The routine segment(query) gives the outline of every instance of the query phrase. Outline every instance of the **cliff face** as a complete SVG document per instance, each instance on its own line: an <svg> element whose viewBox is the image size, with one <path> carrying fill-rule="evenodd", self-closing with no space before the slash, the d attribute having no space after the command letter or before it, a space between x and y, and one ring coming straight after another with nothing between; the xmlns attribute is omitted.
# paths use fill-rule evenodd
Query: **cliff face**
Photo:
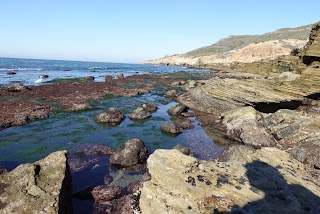
<svg viewBox="0 0 320 214"><path fill-rule="evenodd" d="M233 62L250 63L262 60L272 60L280 56L289 55L293 49L300 48L306 45L312 25L302 26L303 27L282 29L261 35L252 35L232 36L222 39L213 45L197 49L184 54L180 54L166 57L156 60L152 60L145 62L148 64L181 65L202 66L213 64L229 65Z"/></svg>

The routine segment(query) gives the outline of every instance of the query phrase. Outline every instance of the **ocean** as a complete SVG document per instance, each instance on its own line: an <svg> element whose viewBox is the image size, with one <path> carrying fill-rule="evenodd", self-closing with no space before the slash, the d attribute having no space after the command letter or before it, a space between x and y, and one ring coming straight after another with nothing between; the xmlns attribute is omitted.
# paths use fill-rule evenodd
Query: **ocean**
<svg viewBox="0 0 320 214"><path fill-rule="evenodd" d="M105 80L105 76L110 75L114 77L121 73L125 76L129 76L138 74L159 73L164 73L181 71L185 71L189 72L194 71L206 71L196 69L177 66L162 66L139 64L116 63L100 62L73 61L53 60L25 59L9 58L0 58L0 86L18 83L25 85L34 85L36 80L42 75L48 75L49 78L43 79L42 83L55 79L68 78L76 78L90 76L94 76L96 82L101 82Z"/></svg>

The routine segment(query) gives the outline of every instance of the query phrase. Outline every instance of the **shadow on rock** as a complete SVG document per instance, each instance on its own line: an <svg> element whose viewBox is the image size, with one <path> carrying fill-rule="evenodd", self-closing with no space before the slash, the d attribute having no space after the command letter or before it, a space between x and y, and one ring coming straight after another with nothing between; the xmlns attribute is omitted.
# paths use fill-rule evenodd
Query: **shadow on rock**
<svg viewBox="0 0 320 214"><path fill-rule="evenodd" d="M260 213L277 213L281 214L286 213L290 214L295 213L313 213L320 213L320 198L310 191L302 186L294 184L288 184L284 177L280 173L277 169L261 161L255 161L244 166L247 168L246 174L251 185L251 191L258 193L259 192L263 191L265 195L263 199L249 203L243 207L236 206L232 208L230 212L220 212L216 210L215 213L243 214Z"/></svg>

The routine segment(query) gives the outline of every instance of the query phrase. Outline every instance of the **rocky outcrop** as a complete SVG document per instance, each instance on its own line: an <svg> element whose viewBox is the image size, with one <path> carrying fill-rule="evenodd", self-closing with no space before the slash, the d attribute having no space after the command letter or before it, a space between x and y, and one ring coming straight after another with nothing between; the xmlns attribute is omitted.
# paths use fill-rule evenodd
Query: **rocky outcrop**
<svg viewBox="0 0 320 214"><path fill-rule="evenodd" d="M122 148L120 146L120 150L116 152L112 155L111 156L109 160L111 164L115 165L121 168L126 167L130 167L134 166L138 164L143 164L146 160L148 157L149 153L146 148L144 144L144 142L139 139L132 139L125 142Z"/></svg>
<svg viewBox="0 0 320 214"><path fill-rule="evenodd" d="M248 149L244 149L236 153L238 156L230 157L228 162L214 162L200 161L192 157L184 155L177 150L156 150L149 158L147 162L151 180L144 183L141 192L140 202L139 203L142 213L230 213L316 213L320 211L320 191L319 182L315 181L305 170L303 164L291 158L290 154L275 148L263 148L256 151Z"/></svg>
<svg viewBox="0 0 320 214"><path fill-rule="evenodd" d="M290 153L299 161L309 164L314 167L320 165L320 132L319 134L320 127L319 116L311 116L305 115L301 110L300 112L286 109L281 109L274 113L267 114L263 114L250 107L244 107L238 109L229 111L222 114L222 123L225 127L227 137L238 142L258 148L265 146L274 146Z"/></svg>
<svg viewBox="0 0 320 214"><path fill-rule="evenodd" d="M67 162L66 151L58 151L60 152L55 152L49 155L45 158L31 164L23 164L11 171L0 175L0 213L68 213L72 213L72 201L71 177L68 164Z"/></svg>
<svg viewBox="0 0 320 214"><path fill-rule="evenodd" d="M279 78L266 79L262 76L258 79L237 79L231 78L219 79L213 78L209 80L204 80L196 87L191 89L177 98L179 102L186 105L190 108L207 113L216 114L220 114L226 111L250 105L262 112L270 113L282 108L293 109L297 108L308 95L319 93L320 91L320 74L319 69L311 68L302 71L300 78L295 81L279 81Z"/></svg>
<svg viewBox="0 0 320 214"><path fill-rule="evenodd" d="M104 123L119 124L125 119L125 115L119 110L116 108L110 108L105 111L105 112L98 114L95 118L96 121L99 122Z"/></svg>

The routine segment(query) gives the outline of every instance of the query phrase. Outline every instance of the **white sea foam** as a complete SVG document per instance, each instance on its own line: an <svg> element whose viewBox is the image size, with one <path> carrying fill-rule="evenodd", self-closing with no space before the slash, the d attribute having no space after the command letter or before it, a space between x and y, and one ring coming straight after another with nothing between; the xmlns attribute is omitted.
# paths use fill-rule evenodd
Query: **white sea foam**
<svg viewBox="0 0 320 214"><path fill-rule="evenodd" d="M41 71L44 69L40 68L0 68L0 71Z"/></svg>

